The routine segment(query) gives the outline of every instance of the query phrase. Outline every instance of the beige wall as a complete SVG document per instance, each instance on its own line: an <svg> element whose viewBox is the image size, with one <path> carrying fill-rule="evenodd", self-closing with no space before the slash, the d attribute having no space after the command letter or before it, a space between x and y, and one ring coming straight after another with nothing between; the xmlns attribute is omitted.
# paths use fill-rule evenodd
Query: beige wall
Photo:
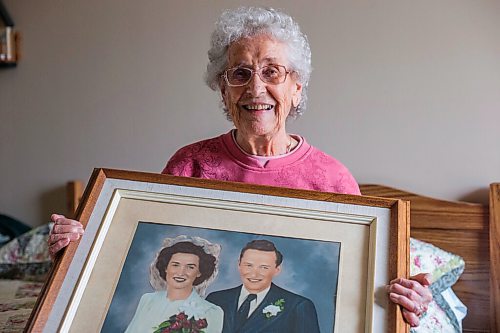
<svg viewBox="0 0 500 333"><path fill-rule="evenodd" d="M263 4L255 1L147 1L75 0L71 1L3 0L23 35L23 58L17 69L0 69L0 211L33 225L47 221L50 212L64 210L64 182L76 178L87 180L94 167L107 167L158 172L175 149L196 140L217 135L231 127L218 109L218 98L202 81L210 32L214 21L223 8L246 4ZM500 2L480 0L406 1L328 1L314 2L282 0L265 2L293 14L309 37L313 53L313 71L308 112L299 120L289 125L290 131L304 135L311 143L337 158L349 167L359 182L381 183L445 199L464 199L486 202L488 183L500 180Z"/></svg>

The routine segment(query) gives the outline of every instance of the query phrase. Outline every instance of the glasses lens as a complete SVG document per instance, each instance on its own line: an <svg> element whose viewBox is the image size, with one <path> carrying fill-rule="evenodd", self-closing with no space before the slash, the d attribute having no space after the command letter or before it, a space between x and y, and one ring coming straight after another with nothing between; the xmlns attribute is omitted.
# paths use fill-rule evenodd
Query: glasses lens
<svg viewBox="0 0 500 333"><path fill-rule="evenodd" d="M236 85L244 85L248 83L252 76L252 70L242 67L237 67L239 68L234 68L227 70L227 77L229 84Z"/></svg>
<svg viewBox="0 0 500 333"><path fill-rule="evenodd" d="M284 82L286 78L287 72L285 67L280 65L268 65L270 66L265 66L258 70L258 74L262 81L271 84L279 84ZM226 77L229 84L233 86L243 86L249 83L252 77L254 72L252 69L244 67L237 67L226 70Z"/></svg>
<svg viewBox="0 0 500 333"><path fill-rule="evenodd" d="M284 67L280 66L276 66L272 65L274 66L266 66L261 69L261 78L266 82L273 84L278 84L283 82L286 75L286 71Z"/></svg>

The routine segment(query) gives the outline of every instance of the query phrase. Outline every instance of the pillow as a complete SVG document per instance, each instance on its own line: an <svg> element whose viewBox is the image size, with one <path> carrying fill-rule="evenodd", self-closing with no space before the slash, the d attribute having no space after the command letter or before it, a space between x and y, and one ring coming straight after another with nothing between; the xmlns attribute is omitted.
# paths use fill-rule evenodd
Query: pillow
<svg viewBox="0 0 500 333"><path fill-rule="evenodd" d="M463 259L459 256L445 251L431 244L410 237L410 274L411 276L421 273L431 273L431 284L430 289L433 296L433 300L429 305L428 311L421 318L419 327L410 329L412 333L429 332L461 332L461 325L457 316L453 310L454 305L449 303L443 296L442 293L449 289L458 279L463 272L465 265Z"/></svg>
<svg viewBox="0 0 500 333"><path fill-rule="evenodd" d="M3 245L9 241L30 230L31 228L25 224L11 217L6 215L0 214L0 245Z"/></svg>
<svg viewBox="0 0 500 333"><path fill-rule="evenodd" d="M462 332L460 328L457 329L453 323L449 315L439 306L435 300L432 300L429 304L426 314L421 317L419 326L414 328L409 329L411 333L453 333Z"/></svg>
<svg viewBox="0 0 500 333"><path fill-rule="evenodd" d="M44 281L51 267L51 260L49 255L47 242L50 229L50 224L45 224L19 236L0 248L0 278L13 279L18 279L30 281Z"/></svg>

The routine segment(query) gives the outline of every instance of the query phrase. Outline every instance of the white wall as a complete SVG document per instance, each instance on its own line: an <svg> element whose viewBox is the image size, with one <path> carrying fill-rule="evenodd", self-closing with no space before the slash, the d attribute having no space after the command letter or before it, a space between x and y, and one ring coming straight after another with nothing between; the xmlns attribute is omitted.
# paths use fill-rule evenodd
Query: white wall
<svg viewBox="0 0 500 333"><path fill-rule="evenodd" d="M33 225L45 223L51 211L64 211L64 183L71 179L87 180L95 166L158 172L176 149L188 143L227 131L230 127L218 108L218 96L202 84L209 38L215 19L223 8L246 4L264 4L257 1L147 1L77 0L71 1L3 0L23 37L23 58L16 69L0 69L0 211ZM265 4L283 9L295 17L310 40L313 53L313 71L308 112L299 120L289 125L291 132L302 134L313 144L339 159L348 166L359 182L380 183L449 200L465 199L487 203L487 185L500 179L500 2L483 0L405 1L265 1Z"/></svg>

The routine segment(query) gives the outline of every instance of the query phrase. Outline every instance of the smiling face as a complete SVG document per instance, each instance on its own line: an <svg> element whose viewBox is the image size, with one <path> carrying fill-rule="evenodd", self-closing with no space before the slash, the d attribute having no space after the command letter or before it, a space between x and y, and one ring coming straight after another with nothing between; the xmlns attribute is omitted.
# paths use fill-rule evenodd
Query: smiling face
<svg viewBox="0 0 500 333"><path fill-rule="evenodd" d="M300 102L302 86L297 80L297 74L292 72L287 75L285 82L275 85L263 82L256 73L247 85L240 87L229 87L222 78L220 86L223 99L226 106L238 131L246 137L259 136L271 137L285 130L285 121L292 106L297 106ZM256 70L268 65L281 65L291 70L287 55L287 46L281 42L264 35L259 35L249 38L243 38L231 44L228 50L228 69L240 66Z"/></svg>
<svg viewBox="0 0 500 333"><path fill-rule="evenodd" d="M172 255L172 256L166 268L166 275L167 289L173 288L176 289L192 289L195 279L201 275L199 268L199 257L196 255L188 253L176 253Z"/></svg>
<svg viewBox="0 0 500 333"><path fill-rule="evenodd" d="M270 286L273 278L281 272L281 265L277 266L276 261L277 257L275 251L263 251L252 249L248 249L244 253L239 262L239 269L240 277L246 289L252 293L257 293L264 290Z"/></svg>

